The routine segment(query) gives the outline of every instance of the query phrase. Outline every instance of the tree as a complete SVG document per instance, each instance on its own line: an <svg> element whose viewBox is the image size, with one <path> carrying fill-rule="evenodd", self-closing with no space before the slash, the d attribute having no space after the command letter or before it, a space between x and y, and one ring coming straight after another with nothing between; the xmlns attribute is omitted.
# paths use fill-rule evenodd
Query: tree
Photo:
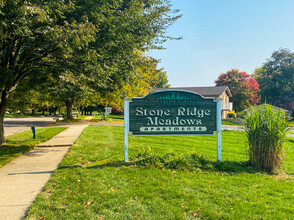
<svg viewBox="0 0 294 220"><path fill-rule="evenodd" d="M282 107L291 111L294 107L294 53L287 49L278 49L280 50L274 51L270 59L259 68L255 69L254 75L260 86L261 100L264 102L281 107Z"/></svg>
<svg viewBox="0 0 294 220"><path fill-rule="evenodd" d="M64 2L60 0L54 1L45 1L39 0L31 2L27 1L16 0L14 1L4 1L0 6L0 99L0 145L5 142L4 136L3 121L10 96L24 79L30 78L37 83L42 78L50 74L54 75L56 73L51 71L51 69L62 69L67 66L63 64L71 64L72 62L69 58L73 50L74 46L86 45L90 41L90 37L93 33L94 26L88 22L75 25L70 24L63 21L64 15L64 11L69 10L71 6L65 6ZM80 30L84 30L83 35L83 39L76 45L68 43L75 35L78 40L79 35L76 33Z"/></svg>
<svg viewBox="0 0 294 220"><path fill-rule="evenodd" d="M120 110L123 108L124 102L124 97L141 97L149 93L155 88L162 88L169 87L168 81L166 73L163 69L157 69L158 60L154 59L155 58L142 56L137 60L136 68L132 76L132 80L128 81L123 84L122 88L116 86L116 90L114 92L110 92L103 97L102 96L99 104L116 107Z"/></svg>
<svg viewBox="0 0 294 220"><path fill-rule="evenodd" d="M255 79L245 72L241 72L237 69L233 69L225 73L221 73L218 78L215 82L217 87L218 86L228 86L231 91L232 95L231 100L234 104L234 107L235 111L241 111L250 106L250 105L254 105L258 103L260 98L258 94L259 90L259 85Z"/></svg>
<svg viewBox="0 0 294 220"><path fill-rule="evenodd" d="M24 1L20 0L6 1L0 0L0 145L5 142L4 136L3 121L9 98L20 82L27 78L38 84L49 77L59 80L61 75L66 75L70 81L78 76L87 78L88 85L96 89L106 90L128 78L128 73L133 67L133 61L137 51L145 51L151 48L157 48L168 38L165 34L166 28L174 22L180 16L173 16L169 0L111 0L107 1L87 0L57 0L53 1L45 0Z"/></svg>
<svg viewBox="0 0 294 220"><path fill-rule="evenodd" d="M50 105L54 102L52 96L47 92L45 92L33 84L31 84L25 79L20 83L10 97L9 104L8 102L8 107L9 111L11 111L15 113L19 110L21 114L25 112L26 110L31 109L32 111L32 115L34 114L35 110L42 110L44 115L45 111L49 109Z"/></svg>

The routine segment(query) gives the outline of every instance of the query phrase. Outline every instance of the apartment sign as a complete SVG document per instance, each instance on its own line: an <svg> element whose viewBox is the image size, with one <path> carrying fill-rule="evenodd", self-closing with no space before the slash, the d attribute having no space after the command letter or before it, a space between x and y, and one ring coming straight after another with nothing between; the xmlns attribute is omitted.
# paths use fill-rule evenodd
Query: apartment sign
<svg viewBox="0 0 294 220"><path fill-rule="evenodd" d="M141 98L132 98L131 102L128 98L124 98L124 154L125 162L128 162L128 133L131 132L133 136L167 135L213 135L216 131L217 135L217 161L221 161L221 99L215 100L212 98L205 98L195 93L182 90L165 90L151 93Z"/></svg>
<svg viewBox="0 0 294 220"><path fill-rule="evenodd" d="M132 132L132 135L189 135L209 134L212 135L217 129L217 125L216 121L217 115L217 102L212 98L204 98L196 93L179 90L168 90L166 91L162 91L151 93L142 98L133 98L129 103L129 132Z"/></svg>

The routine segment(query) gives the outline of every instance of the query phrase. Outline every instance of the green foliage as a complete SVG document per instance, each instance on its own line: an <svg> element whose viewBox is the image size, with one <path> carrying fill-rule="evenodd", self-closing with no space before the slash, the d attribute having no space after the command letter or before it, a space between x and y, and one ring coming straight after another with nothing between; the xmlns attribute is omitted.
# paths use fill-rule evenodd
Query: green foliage
<svg viewBox="0 0 294 220"><path fill-rule="evenodd" d="M124 97L141 97L147 94L155 88L162 88L169 87L168 81L166 73L163 69L158 69L158 60L151 57L140 55L137 59L135 66L134 71L130 73L130 79L123 82L122 86L116 85L114 91L109 91L106 95L102 96L99 103L100 103L106 106L110 106L115 107L120 110L124 109L123 108L124 102L123 103Z"/></svg>
<svg viewBox="0 0 294 220"><path fill-rule="evenodd" d="M257 108L252 108L246 113L245 118L245 130L248 141L249 163L256 169L260 171L264 171L270 173L278 172L281 169L284 155L283 143L286 139L286 135L289 128L289 124L287 120L287 116L280 110L279 112L273 111L269 105L264 105Z"/></svg>
<svg viewBox="0 0 294 220"><path fill-rule="evenodd" d="M19 111L20 111L22 115L25 111L30 110L34 110L47 111L48 109L61 104L48 93L44 92L44 90L41 90L37 88L33 88L28 85L29 84L21 83L14 92L11 96L8 105L8 110L11 112L15 113Z"/></svg>
<svg viewBox="0 0 294 220"><path fill-rule="evenodd" d="M3 119L9 98L14 91L24 79L29 79L30 83L45 87L50 87L57 94L63 95L63 99L69 107L79 97L86 93L92 92L101 93L111 90L117 85L121 85L124 80L128 79L130 74L134 69L137 57L151 48L161 47L161 43L167 40L166 28L181 16L176 15L177 11L172 10L169 0L142 0L95 1L91 0L87 1L82 0L68 1L61 0L49 1L39 0L33 1L13 0L13 1L0 1L0 140L0 144L4 143L3 128Z"/></svg>
<svg viewBox="0 0 294 220"><path fill-rule="evenodd" d="M213 166L210 160L208 160L201 155L199 155L195 153L191 155L177 155L173 153L168 153L164 155L154 154L149 151L150 150L146 150L133 157L135 158L131 159L133 160L137 160L136 164L139 166L147 167L148 166L153 166L157 168L176 170L181 170L200 171L198 170L203 169L205 170L210 169L210 171L213 167Z"/></svg>
<svg viewBox="0 0 294 220"><path fill-rule="evenodd" d="M254 75L254 76L260 85L260 90L261 98L262 102L266 102L270 104L275 105L287 109L291 111L294 107L294 70L293 72L294 64L294 53L287 49L280 49L273 52L271 58L264 63L262 67L256 69Z"/></svg>

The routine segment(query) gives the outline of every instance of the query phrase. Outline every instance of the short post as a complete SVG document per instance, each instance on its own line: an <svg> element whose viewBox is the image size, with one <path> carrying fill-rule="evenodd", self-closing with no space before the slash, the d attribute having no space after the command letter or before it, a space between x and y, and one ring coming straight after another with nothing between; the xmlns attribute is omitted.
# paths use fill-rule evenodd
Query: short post
<svg viewBox="0 0 294 220"><path fill-rule="evenodd" d="M217 102L217 122L216 120L217 126L217 161L221 161L221 117L222 119L221 114L221 109L222 99L218 99Z"/></svg>
<svg viewBox="0 0 294 220"><path fill-rule="evenodd" d="M128 162L128 141L129 125L129 100L128 98L124 98L124 161L127 162Z"/></svg>
<svg viewBox="0 0 294 220"><path fill-rule="evenodd" d="M33 139L36 139L36 134L35 127L31 127L31 129L33 133Z"/></svg>

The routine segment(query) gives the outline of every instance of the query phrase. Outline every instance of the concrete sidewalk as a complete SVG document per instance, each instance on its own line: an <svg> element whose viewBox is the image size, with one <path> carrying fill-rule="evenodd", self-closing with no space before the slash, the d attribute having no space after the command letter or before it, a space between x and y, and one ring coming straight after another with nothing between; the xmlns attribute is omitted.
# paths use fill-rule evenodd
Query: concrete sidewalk
<svg viewBox="0 0 294 220"><path fill-rule="evenodd" d="M15 160L0 169L0 220L7 220L22 219L25 215L25 213L34 201L36 197L50 178L52 174L56 169L72 145L79 136L85 127L86 127L90 124L73 125L50 140L40 145L32 151L27 153Z"/></svg>
<svg viewBox="0 0 294 220"><path fill-rule="evenodd" d="M74 143L76 139L77 139L84 129L84 128L88 126L90 124L86 123L88 124L79 124L73 125L68 128L64 131L58 134L51 139L46 142L40 144L35 147L51 147L72 146Z"/></svg>

